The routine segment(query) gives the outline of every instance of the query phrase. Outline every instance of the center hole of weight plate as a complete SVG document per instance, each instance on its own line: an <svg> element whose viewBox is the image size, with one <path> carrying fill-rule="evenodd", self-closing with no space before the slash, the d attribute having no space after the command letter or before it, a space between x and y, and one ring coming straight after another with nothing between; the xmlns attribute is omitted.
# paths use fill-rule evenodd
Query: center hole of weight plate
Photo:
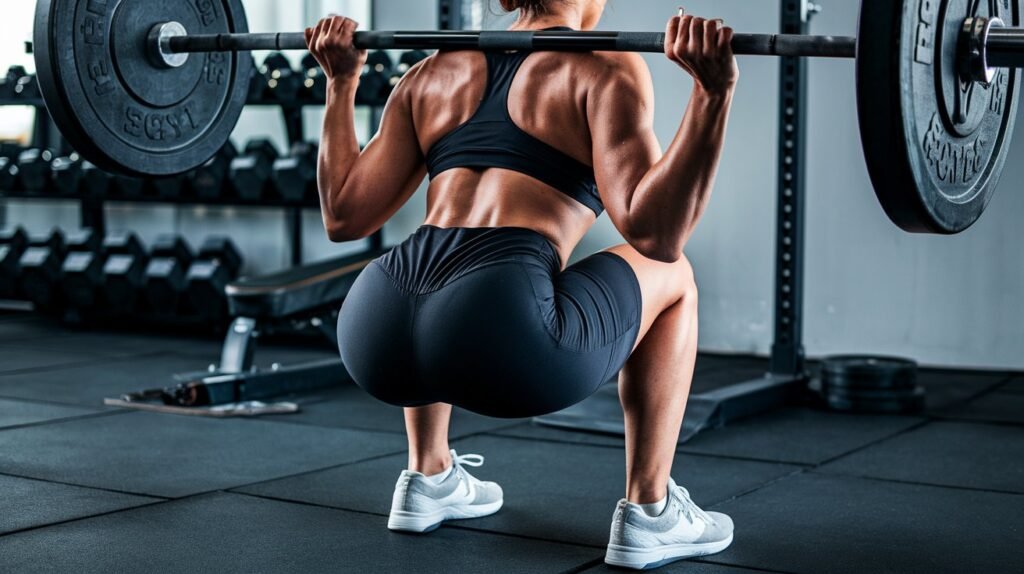
<svg viewBox="0 0 1024 574"><path fill-rule="evenodd" d="M943 120L951 132L963 137L971 136L984 120L992 92L991 87L979 82L961 81L959 72L960 62L960 50L964 49L962 33L964 20L973 17L999 17L999 0L947 0L944 4L940 17L946 24L937 28L936 49L936 89L941 96Z"/></svg>
<svg viewBox="0 0 1024 574"><path fill-rule="evenodd" d="M117 73L133 97L153 107L170 107L182 102L193 92L200 81L204 70L205 55L196 55L181 60L181 65L176 67L154 65L150 32L160 24L175 22L184 30L196 29L200 27L195 11L189 8L192 3L179 0L166 0L158 2L151 0L122 0L117 6L111 28L111 42L112 57Z"/></svg>

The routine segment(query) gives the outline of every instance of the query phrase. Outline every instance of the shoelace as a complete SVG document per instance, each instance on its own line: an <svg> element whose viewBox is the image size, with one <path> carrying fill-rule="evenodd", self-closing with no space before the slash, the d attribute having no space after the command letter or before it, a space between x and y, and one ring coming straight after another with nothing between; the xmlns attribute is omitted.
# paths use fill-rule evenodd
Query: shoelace
<svg viewBox="0 0 1024 574"><path fill-rule="evenodd" d="M482 466L485 460L483 456L475 454L458 455L455 450L451 450L450 453L456 466L468 466L476 468Z"/></svg>
<svg viewBox="0 0 1024 574"><path fill-rule="evenodd" d="M693 522L692 516L696 515L708 525L714 524L714 520L691 500L688 490L677 485L676 488L682 503L678 510L679 514L685 514L690 522Z"/></svg>
<svg viewBox="0 0 1024 574"><path fill-rule="evenodd" d="M484 464L484 457L477 454L458 455L453 448L450 452L452 457L457 479L465 484L468 496L475 497L476 493L476 480L470 480L471 476L464 470L463 466L480 467Z"/></svg>

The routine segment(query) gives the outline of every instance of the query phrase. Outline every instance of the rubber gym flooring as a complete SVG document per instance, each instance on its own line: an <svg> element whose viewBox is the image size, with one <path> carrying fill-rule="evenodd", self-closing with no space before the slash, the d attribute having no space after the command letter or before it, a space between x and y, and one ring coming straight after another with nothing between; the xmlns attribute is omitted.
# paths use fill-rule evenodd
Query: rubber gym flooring
<svg viewBox="0 0 1024 574"><path fill-rule="evenodd" d="M401 413L347 387L300 398L302 413L252 419L215 420L104 408L102 398L167 383L169 374L199 369L218 358L219 340L77 331L23 315L0 315L0 572L529 572L600 572L612 511L624 488L622 440L458 413L452 429L454 449L487 457L477 476L502 483L507 506L493 517L450 525L424 537L391 533L384 527L394 482L405 461ZM733 548L704 560L678 563L659 571L728 574L747 572L1021 572L1024 565L1024 376L1003 372L924 371L930 409L925 416L870 416L831 414L805 407L790 407L702 435L681 448L673 473L703 507L732 514L738 527ZM701 356L696 385L702 389L738 381L765 370L763 361L748 358ZM291 347L261 347L258 361L289 363L330 356L331 350Z"/></svg>

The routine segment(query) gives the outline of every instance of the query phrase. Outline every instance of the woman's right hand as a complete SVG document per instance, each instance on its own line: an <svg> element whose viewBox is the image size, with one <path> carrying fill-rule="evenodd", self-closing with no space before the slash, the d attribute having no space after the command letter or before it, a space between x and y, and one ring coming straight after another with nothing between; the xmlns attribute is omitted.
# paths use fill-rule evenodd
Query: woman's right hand
<svg viewBox="0 0 1024 574"><path fill-rule="evenodd" d="M337 16L329 16L319 21L315 27L306 29L305 34L308 49L318 62L329 80L342 79L358 79L367 58L367 52L354 47L354 35L359 23L348 18Z"/></svg>
<svg viewBox="0 0 1024 574"><path fill-rule="evenodd" d="M675 16L669 20L666 32L665 49L667 57L689 73L700 87L709 93L724 93L733 89L740 75L731 44L734 30L723 25L720 20L709 20L689 15Z"/></svg>

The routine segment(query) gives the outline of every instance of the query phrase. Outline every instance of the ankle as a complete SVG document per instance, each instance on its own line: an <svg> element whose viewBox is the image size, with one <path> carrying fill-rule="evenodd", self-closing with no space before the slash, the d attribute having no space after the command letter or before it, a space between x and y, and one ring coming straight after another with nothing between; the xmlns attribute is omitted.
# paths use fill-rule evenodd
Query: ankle
<svg viewBox="0 0 1024 574"><path fill-rule="evenodd" d="M420 473L426 476L430 476L438 474L452 467L453 463L452 458L448 450L431 453L410 453L409 460L409 470Z"/></svg>
<svg viewBox="0 0 1024 574"><path fill-rule="evenodd" d="M640 505L647 505L661 502L667 498L668 494L667 484L647 483L649 484L641 484L631 485L627 489L627 493L626 498L628 502Z"/></svg>

